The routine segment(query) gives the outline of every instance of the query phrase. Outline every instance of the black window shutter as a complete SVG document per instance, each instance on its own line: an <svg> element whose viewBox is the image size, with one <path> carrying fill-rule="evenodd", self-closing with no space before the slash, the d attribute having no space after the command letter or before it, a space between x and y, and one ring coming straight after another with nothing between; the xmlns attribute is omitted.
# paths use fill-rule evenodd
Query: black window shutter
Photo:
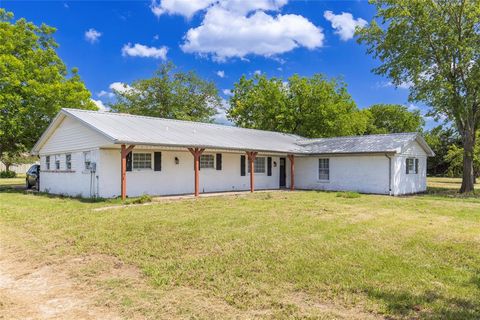
<svg viewBox="0 0 480 320"><path fill-rule="evenodd" d="M221 153L217 153L216 156L216 170L222 170L222 155Z"/></svg>
<svg viewBox="0 0 480 320"><path fill-rule="evenodd" d="M162 161L162 153L160 152L154 152L154 171L161 171Z"/></svg>
<svg viewBox="0 0 480 320"><path fill-rule="evenodd" d="M272 176L272 159L273 158L269 157L267 159L267 174L268 176Z"/></svg>
<svg viewBox="0 0 480 320"><path fill-rule="evenodd" d="M406 162L406 174L409 174L409 160L407 157Z"/></svg>
<svg viewBox="0 0 480 320"><path fill-rule="evenodd" d="M246 162L245 160L246 160L244 155L241 155L240 160L241 160L240 163L240 170L241 176L245 176L246 174L245 166Z"/></svg>
<svg viewBox="0 0 480 320"><path fill-rule="evenodd" d="M415 159L415 173L419 174L418 173L419 159Z"/></svg>
<svg viewBox="0 0 480 320"><path fill-rule="evenodd" d="M132 171L132 152L129 152L126 157L126 171Z"/></svg>

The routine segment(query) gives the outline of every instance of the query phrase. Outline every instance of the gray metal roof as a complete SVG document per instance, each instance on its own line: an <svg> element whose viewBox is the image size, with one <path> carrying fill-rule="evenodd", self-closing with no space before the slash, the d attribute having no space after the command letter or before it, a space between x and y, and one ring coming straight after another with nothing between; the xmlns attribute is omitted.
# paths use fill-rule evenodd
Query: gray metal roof
<svg viewBox="0 0 480 320"><path fill-rule="evenodd" d="M313 154L338 153L384 153L382 152L398 153L407 145L413 141L417 141L429 156L433 156L434 154L423 138L417 133L398 133L394 134L384 134L360 136L354 136L330 138L311 139L307 139L297 142L300 145L304 147L305 152Z"/></svg>
<svg viewBox="0 0 480 320"><path fill-rule="evenodd" d="M178 147L200 147L214 149L302 154L363 153L373 153L382 152L397 153L405 145L416 139L428 153L434 154L423 139L415 133L379 135L317 139L307 139L296 135L215 124L157 118L116 113L73 109L62 109L50 126L42 136L33 149L32 153L38 153L43 144L53 132L60 121L60 116L68 116L78 120L107 138L114 144L152 145Z"/></svg>

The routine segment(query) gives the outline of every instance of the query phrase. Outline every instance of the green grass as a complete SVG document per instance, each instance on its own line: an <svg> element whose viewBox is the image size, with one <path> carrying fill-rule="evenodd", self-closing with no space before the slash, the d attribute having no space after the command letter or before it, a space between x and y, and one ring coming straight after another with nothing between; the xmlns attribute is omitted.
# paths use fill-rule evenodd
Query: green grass
<svg viewBox="0 0 480 320"><path fill-rule="evenodd" d="M149 205L99 211L91 209L112 204L108 202L89 203L74 199L49 197L18 192L0 192L0 233L38 252L58 257L100 253L115 256L125 263L137 266L145 276L152 291L147 294L121 282L108 282L109 298L118 300L126 315L140 313L154 318L163 311L160 301L168 300L175 312L171 317L216 318L250 317L279 318L324 318L368 314L393 318L452 319L480 319L480 198L451 198L457 185L444 180L446 185L420 196L395 197L326 192L274 192L249 195L164 202ZM207 308L177 293L183 290L198 292L207 302ZM345 310L355 310L352 314L345 314Z"/></svg>

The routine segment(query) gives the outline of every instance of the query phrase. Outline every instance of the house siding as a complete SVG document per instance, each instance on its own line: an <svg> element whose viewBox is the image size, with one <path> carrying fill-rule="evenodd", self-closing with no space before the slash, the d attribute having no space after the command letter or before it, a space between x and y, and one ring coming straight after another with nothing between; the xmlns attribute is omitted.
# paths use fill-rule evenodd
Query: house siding
<svg viewBox="0 0 480 320"><path fill-rule="evenodd" d="M296 187L302 189L340 191L352 191L364 193L385 194L389 194L389 190L388 167L389 163L388 158L383 155L371 155L367 156L320 156L298 157L296 161ZM321 181L318 174L320 158L329 158L330 176L328 181Z"/></svg>
<svg viewBox="0 0 480 320"><path fill-rule="evenodd" d="M426 179L427 159L427 155L421 146L416 142L412 142L403 149L400 154L394 155L393 160L394 164L393 179L394 186L393 191L394 195L412 194L416 193L425 192L427 188ZM418 174L406 174L406 158L415 158L419 159Z"/></svg>
<svg viewBox="0 0 480 320"><path fill-rule="evenodd" d="M151 152L153 160L153 152L162 152L162 168L160 172L149 169L132 170L127 173L127 196L131 197L140 196L144 194L159 195L190 194L194 192L194 177L193 156L187 151L180 150L176 151L157 149L147 149L135 148L133 152ZM250 190L250 178L247 168L245 177L240 175L240 157L244 153L222 153L222 170L210 169L201 169L199 173L200 193L209 192L229 191ZM99 188L101 197L109 198L120 196L120 190L121 158L119 149L100 149L99 154L101 171L99 175ZM255 174L255 189L279 189L279 157L270 155L259 155L265 157L270 156L277 165L272 167L272 175L262 174ZM215 155L218 151L210 152L208 150L203 153ZM179 158L179 164L175 164L175 157Z"/></svg>
<svg viewBox="0 0 480 320"><path fill-rule="evenodd" d="M102 135L93 130L76 120L66 117L45 143L42 147L40 154L42 155L53 154L60 152L70 152L80 150L89 150L112 143Z"/></svg>

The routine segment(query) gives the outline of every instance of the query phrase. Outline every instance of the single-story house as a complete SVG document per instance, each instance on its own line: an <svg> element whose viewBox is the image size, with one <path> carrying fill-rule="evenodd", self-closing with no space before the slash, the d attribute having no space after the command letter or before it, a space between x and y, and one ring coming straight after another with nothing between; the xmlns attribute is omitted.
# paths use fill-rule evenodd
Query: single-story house
<svg viewBox="0 0 480 320"><path fill-rule="evenodd" d="M39 155L41 167L40 190L44 192L74 196L107 198L148 195L169 195L243 190L288 188L293 189L352 191L377 194L398 195L422 192L426 190L426 177L427 157L435 155L423 138L417 133L406 133L315 139L308 139L297 135L206 123L183 121L116 113L70 109L62 109L33 148L32 153Z"/></svg>

